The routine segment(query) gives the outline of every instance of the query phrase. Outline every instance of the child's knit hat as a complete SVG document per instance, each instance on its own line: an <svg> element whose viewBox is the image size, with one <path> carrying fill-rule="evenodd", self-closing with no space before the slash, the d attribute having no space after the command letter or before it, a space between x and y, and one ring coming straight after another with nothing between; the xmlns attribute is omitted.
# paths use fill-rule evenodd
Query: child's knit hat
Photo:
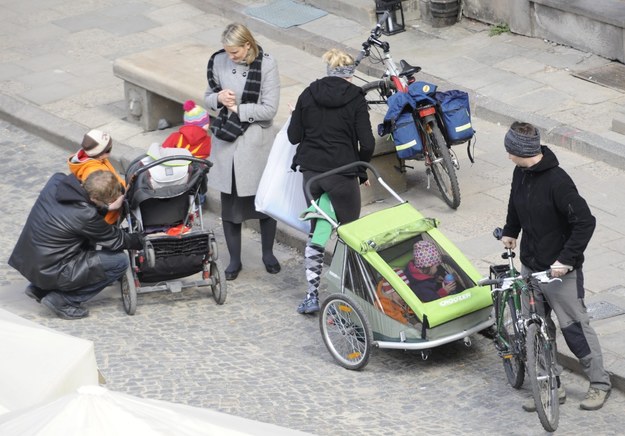
<svg viewBox="0 0 625 436"><path fill-rule="evenodd" d="M193 100L188 100L183 104L184 114L184 125L194 125L199 127L203 127L210 122L209 116L205 109L200 106L196 105Z"/></svg>
<svg viewBox="0 0 625 436"><path fill-rule="evenodd" d="M96 157L101 155L106 152L110 152L112 145L112 140L109 134L96 129L93 129L84 135L83 140L81 146L87 156L92 157Z"/></svg>
<svg viewBox="0 0 625 436"><path fill-rule="evenodd" d="M441 263L441 257L440 253L437 248L432 242L422 240L415 243L413 248L414 264L418 268L428 268L432 266L437 265Z"/></svg>

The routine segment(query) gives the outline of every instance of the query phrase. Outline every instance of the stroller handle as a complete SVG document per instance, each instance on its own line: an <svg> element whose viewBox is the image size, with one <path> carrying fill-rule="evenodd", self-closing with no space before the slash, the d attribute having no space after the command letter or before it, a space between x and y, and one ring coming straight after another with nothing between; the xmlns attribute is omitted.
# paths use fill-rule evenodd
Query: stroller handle
<svg viewBox="0 0 625 436"><path fill-rule="evenodd" d="M162 164L169 161L182 160L197 163L203 166L202 171L206 174L209 170L213 163L207 160L194 157L181 155L174 156L168 156L149 163L149 164L142 166L133 174L131 179L131 183L133 183L139 175L148 170L154 167ZM131 163L130 168L135 161L139 160L139 158Z"/></svg>
<svg viewBox="0 0 625 436"><path fill-rule="evenodd" d="M365 167L371 171L378 182L396 199L401 203L405 202L394 190L383 181L376 168L368 162L360 161L356 161L337 168L318 174L310 178L306 183L304 187L304 190L307 202L314 204L316 207L316 204L313 200L310 188L313 182L328 176L341 173L347 170L360 167Z"/></svg>

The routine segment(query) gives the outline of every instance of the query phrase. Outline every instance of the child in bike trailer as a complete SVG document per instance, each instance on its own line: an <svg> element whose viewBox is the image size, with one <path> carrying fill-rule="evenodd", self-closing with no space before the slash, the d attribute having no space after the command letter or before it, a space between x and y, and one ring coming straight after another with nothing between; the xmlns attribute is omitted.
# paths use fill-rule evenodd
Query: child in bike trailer
<svg viewBox="0 0 625 436"><path fill-rule="evenodd" d="M443 280L444 273L440 274L439 267L442 261L440 253L438 249L432 242L422 240L415 243L413 247L413 258L407 265L404 270L405 275L408 284L418 298L423 302L429 302L448 295L452 293L456 290L457 284L455 280L445 283Z"/></svg>
<svg viewBox="0 0 625 436"><path fill-rule="evenodd" d="M432 242L422 240L413 245L413 258L404 269L394 268L395 273L405 282L422 302L429 302L453 293L458 288L455 280L448 283L443 282L443 275L439 269L442 260L439 250ZM382 280L379 284L376 291L379 300L379 304L384 312L392 318L403 323L416 319L412 311L386 280Z"/></svg>
<svg viewBox="0 0 625 436"><path fill-rule="evenodd" d="M602 407L609 395L611 388L610 376L604 368L601 349L596 333L590 324L588 314L583 301L584 293L582 265L584 260L584 252L595 229L596 221L586 202L580 195L570 176L561 168L555 155L548 147L541 145L539 131L530 123L513 122L503 141L509 158L515 165L502 240L504 247L514 249L519 235L523 231L520 247L520 257L523 274L551 269L552 276L562 280L540 285L536 296L539 313L546 318L551 337L555 337L556 328L551 316L551 311L555 312L565 341L578 360L590 382L590 386L585 398L580 405L581 409L596 410ZM560 403L564 403L566 395L558 376L558 387ZM532 398L522 408L527 411L536 411ZM562 368L558 365L558 375Z"/></svg>

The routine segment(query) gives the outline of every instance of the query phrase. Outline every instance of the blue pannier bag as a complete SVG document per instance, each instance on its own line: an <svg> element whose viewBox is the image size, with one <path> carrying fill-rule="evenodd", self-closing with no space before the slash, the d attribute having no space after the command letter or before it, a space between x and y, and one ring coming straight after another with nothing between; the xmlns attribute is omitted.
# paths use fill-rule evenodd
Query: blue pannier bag
<svg viewBox="0 0 625 436"><path fill-rule="evenodd" d="M403 112L393 121L391 131L397 155L399 159L410 159L423 152L423 145L419 134L418 129L411 112Z"/></svg>
<svg viewBox="0 0 625 436"><path fill-rule="evenodd" d="M444 92L436 92L435 97L439 104L441 111L442 120L446 131L446 137L449 143L453 145L469 141L473 136L475 132L472 126L471 121L469 98L468 93L458 90L452 90Z"/></svg>
<svg viewBox="0 0 625 436"><path fill-rule="evenodd" d="M424 100L432 103L436 103L436 100L432 97L434 97L437 89L436 85L427 82L419 81L415 81L408 86L408 93L413 99L416 103L420 103Z"/></svg>

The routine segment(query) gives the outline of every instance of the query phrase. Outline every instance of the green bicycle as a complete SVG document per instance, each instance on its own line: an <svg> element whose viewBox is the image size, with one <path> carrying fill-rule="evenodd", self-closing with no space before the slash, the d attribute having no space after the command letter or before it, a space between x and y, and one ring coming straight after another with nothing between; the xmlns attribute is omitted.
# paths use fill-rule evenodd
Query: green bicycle
<svg viewBox="0 0 625 436"><path fill-rule="evenodd" d="M477 284L484 286L491 286L495 316L495 328L494 343L499 355L502 359L508 381L513 388L518 389L523 385L526 368L531 386L532 393L540 421L545 430L552 432L556 430L559 422L559 404L556 371L556 358L555 339L549 334L546 320L538 313L535 292L538 283L548 283L561 280L551 277L549 270L523 276L516 270L513 260L516 254L508 247L501 257L508 261L508 265L491 265L490 270L490 277L482 279ZM493 232L496 239L500 240L502 236L502 229L498 228ZM522 309L523 301L527 301L527 310Z"/></svg>

